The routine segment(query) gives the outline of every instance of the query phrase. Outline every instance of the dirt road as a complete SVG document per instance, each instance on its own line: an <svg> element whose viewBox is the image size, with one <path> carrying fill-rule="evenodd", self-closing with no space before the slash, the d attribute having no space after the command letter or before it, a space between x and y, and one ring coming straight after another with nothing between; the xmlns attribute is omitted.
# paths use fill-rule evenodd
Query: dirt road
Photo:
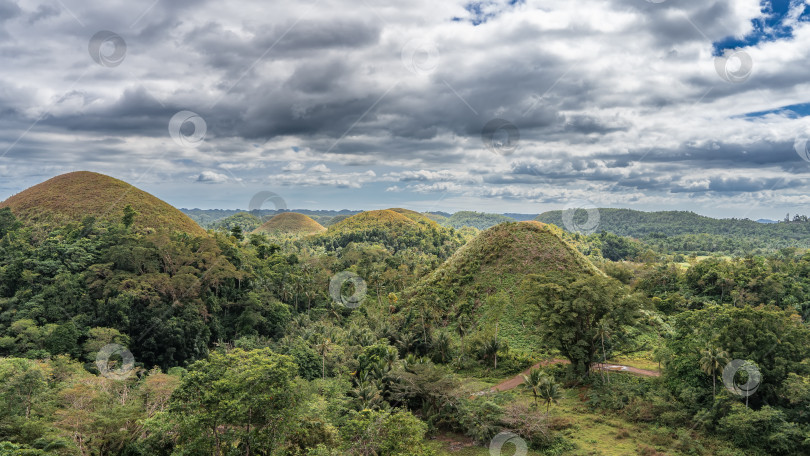
<svg viewBox="0 0 810 456"><path fill-rule="evenodd" d="M543 361L525 370L519 374L496 385L487 390L475 394L476 396L485 394L495 391L505 391L510 390L518 386L524 382L523 375L527 375L531 369L534 369L552 364L568 364L569 360L559 359L552 359ZM592 365L594 369L600 369L615 372L623 372L650 377L656 377L660 376L660 372L656 371L641 369L624 365L608 363L604 365L600 363Z"/></svg>

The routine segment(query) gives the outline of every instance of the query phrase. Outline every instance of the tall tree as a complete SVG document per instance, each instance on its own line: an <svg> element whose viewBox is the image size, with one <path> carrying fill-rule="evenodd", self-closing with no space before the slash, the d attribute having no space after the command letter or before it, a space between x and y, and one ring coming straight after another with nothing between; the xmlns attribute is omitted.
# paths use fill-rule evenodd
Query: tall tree
<svg viewBox="0 0 810 456"><path fill-rule="evenodd" d="M629 295L620 282L600 275L549 274L528 276L524 282L522 298L526 304L537 309L537 321L542 332L544 342L559 350L570 362L575 376L582 379L589 374L591 365L598 359L599 341L599 331L609 331L615 334L634 324L638 318L641 300L637 295Z"/></svg>
<svg viewBox="0 0 810 456"><path fill-rule="evenodd" d="M274 353L268 349L245 351L237 349L229 353L212 353L208 359L194 363L173 396L169 411L179 425L177 430L178 450L183 454L212 454L218 456L229 454L235 449L242 454L269 455L285 441L294 422L292 418L298 411L299 393L292 383L297 373L297 368L290 357Z"/></svg>
<svg viewBox="0 0 810 456"><path fill-rule="evenodd" d="M712 346L708 346L703 350L701 351L700 366L702 371L711 377L713 382L713 399L716 398L716 382L717 376L721 374L724 366L728 363L729 357L727 352L717 347Z"/></svg>
<svg viewBox="0 0 810 456"><path fill-rule="evenodd" d="M325 360L326 356L332 348L332 343L330 339L324 336L316 346L316 349L322 358L322 378L325 379Z"/></svg>

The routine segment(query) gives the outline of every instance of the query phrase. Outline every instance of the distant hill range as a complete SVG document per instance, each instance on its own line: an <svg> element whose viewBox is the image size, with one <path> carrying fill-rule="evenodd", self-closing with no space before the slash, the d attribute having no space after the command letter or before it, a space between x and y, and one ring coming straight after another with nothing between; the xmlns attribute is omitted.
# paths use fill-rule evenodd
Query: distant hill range
<svg viewBox="0 0 810 456"><path fill-rule="evenodd" d="M327 227L347 218L362 212L351 210L319 210L299 209L285 210L261 209L250 211L235 209L179 209L205 228L216 229L233 225L234 223L242 225L244 229L251 225L245 216L250 215L256 217L260 224L281 213L288 212L303 214L311 218L321 225ZM483 231L500 223L508 222L533 220L538 214L521 214L517 213L501 214L467 211L460 211L453 214L441 211L420 213L412 211L434 221L443 226L458 229L465 227L473 227Z"/></svg>
<svg viewBox="0 0 810 456"><path fill-rule="evenodd" d="M619 235L654 241L658 239L676 237L689 240L699 237L709 241L715 245L719 243L727 243L736 239L740 243L749 243L753 248L762 247L772 249L792 246L797 247L810 248L810 221L775 222L771 221L762 222L745 219L717 219L685 211L671 211L649 212L627 209L598 208L600 219L595 231L606 231ZM540 222L553 224L566 229L562 219L562 211L557 210L543 213L535 219ZM582 218L581 223L587 218L583 210L573 219Z"/></svg>
<svg viewBox="0 0 810 456"><path fill-rule="evenodd" d="M243 215L247 214L256 217L259 222L257 226L275 216L284 212L292 212L306 215L325 227L339 220L363 212L352 210L342 210L338 211L330 210L320 210L298 209L286 210L264 209L256 209L251 211L240 209L191 209L181 208L180 210L195 221L202 227L214 229L220 228L223 224L223 220L238 215ZM224 222L226 226L230 222Z"/></svg>

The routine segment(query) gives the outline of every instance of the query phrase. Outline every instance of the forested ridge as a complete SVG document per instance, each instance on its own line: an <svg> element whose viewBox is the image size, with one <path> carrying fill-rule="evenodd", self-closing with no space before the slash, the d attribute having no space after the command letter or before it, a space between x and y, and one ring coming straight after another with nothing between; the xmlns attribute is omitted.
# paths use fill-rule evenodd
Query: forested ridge
<svg viewBox="0 0 810 456"><path fill-rule="evenodd" d="M711 253L715 252L742 255L752 252L765 253L788 247L810 248L810 224L806 216L795 214L778 223L762 223L747 219L719 219L703 216L687 211L670 211L648 212L626 209L598 208L599 224L597 229L621 236L633 237L658 250L685 253L696 252ZM541 213L536 220L565 228L561 210ZM585 210L572 210L573 231L579 223L588 219L588 215Z"/></svg>
<svg viewBox="0 0 810 456"><path fill-rule="evenodd" d="M303 235L292 232L252 233L237 222L199 235L143 228L148 219L130 205L104 221L89 216L53 228L0 209L0 398L0 455L237 455L381 455L488 454L493 442L524 442L530 454L800 455L810 451L810 252L793 246L761 254L698 256L608 232L580 235L538 222L508 222L483 231L448 228L416 212L399 209L366 212L343 219L319 233ZM658 378L599 370L603 362L634 365L662 373ZM492 393L488 388L535 365L516 389Z"/></svg>

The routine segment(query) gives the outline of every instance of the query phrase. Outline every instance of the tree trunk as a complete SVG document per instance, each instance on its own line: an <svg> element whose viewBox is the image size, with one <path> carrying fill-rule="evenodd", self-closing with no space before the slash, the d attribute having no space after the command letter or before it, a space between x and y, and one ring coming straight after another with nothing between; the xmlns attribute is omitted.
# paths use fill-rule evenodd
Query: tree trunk
<svg viewBox="0 0 810 456"><path fill-rule="evenodd" d="M609 383L609 370L608 372L606 368L605 370L606 364L606 353L604 343L604 333L602 333L601 338L601 342L603 353L603 364L602 368L605 372L604 373L605 376L607 376L607 383Z"/></svg>
<svg viewBox="0 0 810 456"><path fill-rule="evenodd" d="M246 445L246 451L245 455L250 456L250 422L252 413L252 409L248 407L248 422L247 426Z"/></svg>

